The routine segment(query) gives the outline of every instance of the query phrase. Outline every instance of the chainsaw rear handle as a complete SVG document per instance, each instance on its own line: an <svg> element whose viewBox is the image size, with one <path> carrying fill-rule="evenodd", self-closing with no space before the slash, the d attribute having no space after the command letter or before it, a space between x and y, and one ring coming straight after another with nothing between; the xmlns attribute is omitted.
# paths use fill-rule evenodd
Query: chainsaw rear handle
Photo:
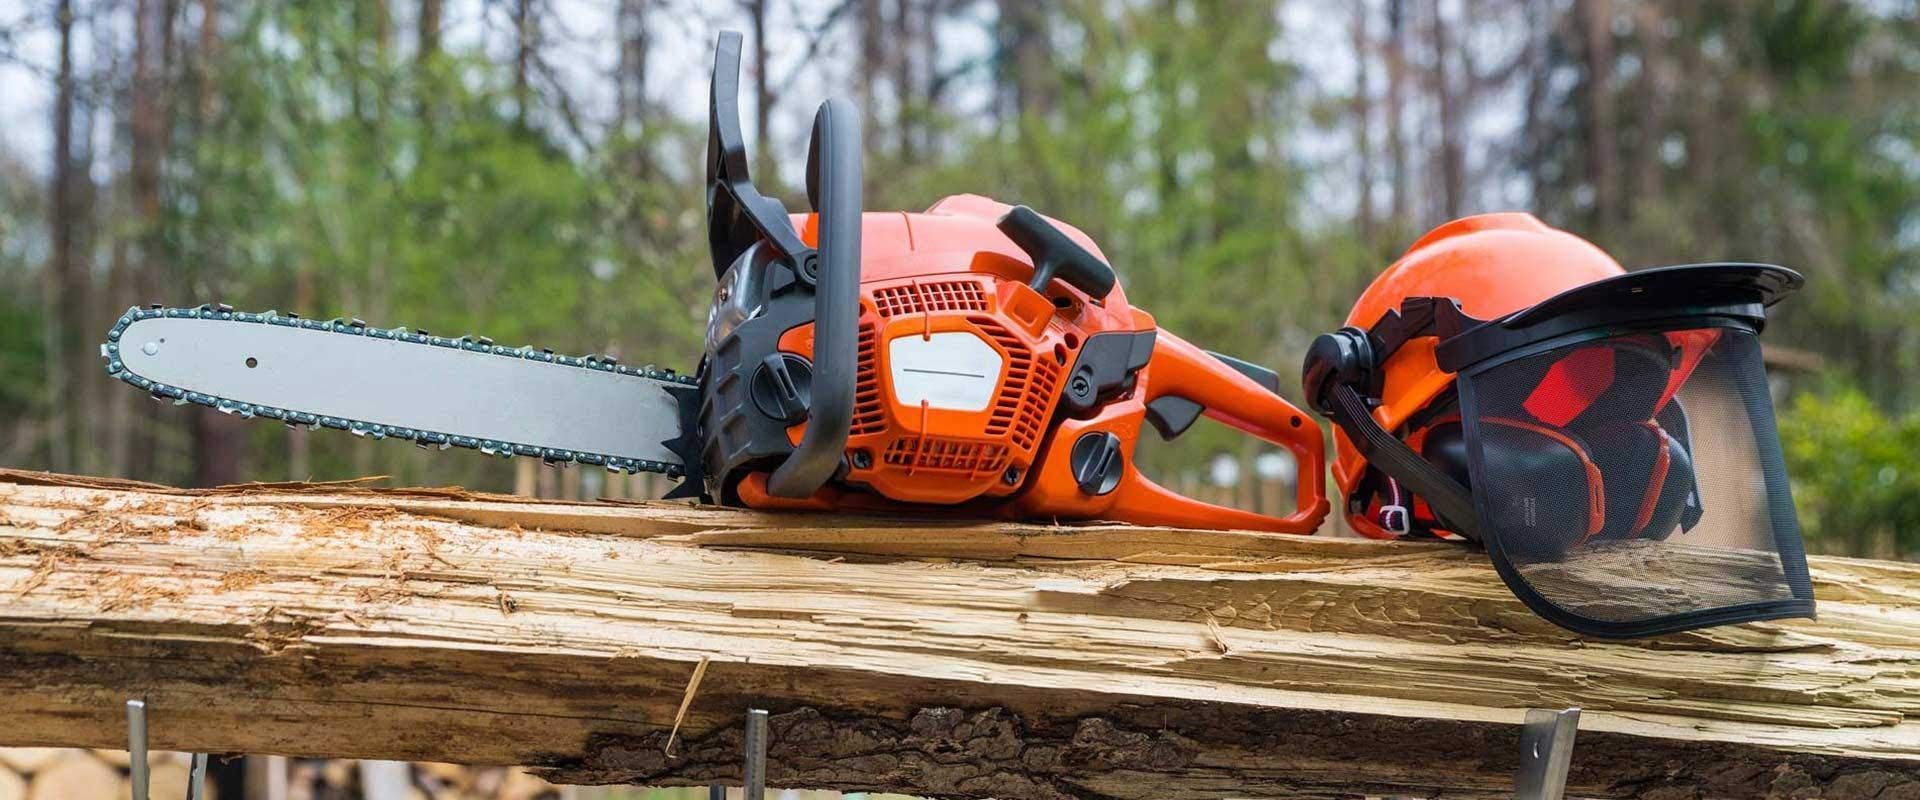
<svg viewBox="0 0 1920 800"><path fill-rule="evenodd" d="M1325 445L1321 429L1300 409L1208 353L1163 329L1157 333L1144 393L1145 402L1172 395L1202 405L1206 416L1289 450L1296 462L1296 508L1284 518L1223 506L1187 497L1157 484L1135 469L1128 469L1116 491L1115 516L1132 521L1188 527L1253 529L1292 533L1312 533L1331 509L1325 493Z"/></svg>
<svg viewBox="0 0 1920 800"><path fill-rule="evenodd" d="M770 475L767 486L773 496L805 499L836 475L850 434L856 380L862 212L862 151L859 113L846 101L831 99L821 105L814 121L807 167L807 193L817 215L817 256L812 277L815 308L811 394L805 431L797 447ZM810 264L798 265L804 272Z"/></svg>

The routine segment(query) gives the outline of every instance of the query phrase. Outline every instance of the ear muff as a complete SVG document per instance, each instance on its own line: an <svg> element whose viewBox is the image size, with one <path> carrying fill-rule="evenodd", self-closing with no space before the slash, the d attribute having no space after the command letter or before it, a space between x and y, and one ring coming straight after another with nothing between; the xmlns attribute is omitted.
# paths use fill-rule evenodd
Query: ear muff
<svg viewBox="0 0 1920 800"><path fill-rule="evenodd" d="M1531 382L1532 390L1519 399L1518 408L1492 408L1496 415L1528 418L1553 427L1577 428L1621 420L1641 420L1651 417L1662 398L1672 371L1672 348L1658 337L1639 337L1578 348L1531 366L1536 372Z"/></svg>
<svg viewBox="0 0 1920 800"><path fill-rule="evenodd" d="M1457 418L1450 421L1434 424L1422 433L1419 448L1420 455L1463 486L1471 488L1469 453L1466 444L1463 427Z"/></svg>
<svg viewBox="0 0 1920 800"><path fill-rule="evenodd" d="M1601 468L1589 458L1586 445L1570 433L1521 420L1482 417L1479 426L1481 456L1489 463L1498 463L1506 474L1528 476L1524 481L1491 480L1471 486L1489 523L1516 534L1502 538L1502 546L1514 557L1553 557L1601 532L1606 515Z"/></svg>
<svg viewBox="0 0 1920 800"><path fill-rule="evenodd" d="M1693 465L1686 449L1655 422L1619 422L1596 429L1583 438L1593 446L1589 456L1599 467L1604 487L1605 519L1597 539L1666 538L1681 524L1688 497L1694 490Z"/></svg>

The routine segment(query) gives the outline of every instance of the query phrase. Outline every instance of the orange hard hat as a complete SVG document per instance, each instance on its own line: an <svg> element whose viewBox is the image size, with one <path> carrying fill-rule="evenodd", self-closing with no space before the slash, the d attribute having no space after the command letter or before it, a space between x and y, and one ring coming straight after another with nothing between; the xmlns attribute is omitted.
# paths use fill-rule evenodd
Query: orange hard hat
<svg viewBox="0 0 1920 800"><path fill-rule="evenodd" d="M1471 216L1444 223L1419 239L1360 295L1345 324L1368 329L1411 297L1449 297L1467 314L1480 319L1494 319L1524 309L1571 289L1625 273L1620 264L1593 244L1571 233L1550 227L1529 213L1509 212ZM1380 399L1373 413L1383 429L1395 430L1452 386L1455 376L1438 366L1435 356L1436 337L1426 336L1407 341L1383 363ZM1336 428L1333 476L1343 496L1350 496L1367 470L1367 460L1342 430ZM1383 539L1392 536L1372 521L1364 508L1356 511L1350 507L1348 517L1356 532Z"/></svg>
<svg viewBox="0 0 1920 800"><path fill-rule="evenodd" d="M1628 272L1595 245L1524 214L1504 213L1457 219L1423 236L1361 295L1343 327L1316 337L1302 362L1302 384L1310 406L1336 426L1335 478L1351 528L1367 537L1461 537L1484 548L1501 578L1530 609L1573 631L1604 637L1643 636L1742 621L1812 615L1813 598L1758 343L1769 306L1804 283L1793 270L1761 263L1696 263ZM1699 557L1717 549L1728 553L1724 562ZM1776 565L1745 572L1733 563Z"/></svg>

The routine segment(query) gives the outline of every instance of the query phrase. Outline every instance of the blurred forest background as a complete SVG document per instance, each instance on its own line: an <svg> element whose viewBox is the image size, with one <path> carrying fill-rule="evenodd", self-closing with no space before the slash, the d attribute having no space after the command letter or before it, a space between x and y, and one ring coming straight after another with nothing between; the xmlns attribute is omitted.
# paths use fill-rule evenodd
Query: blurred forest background
<svg viewBox="0 0 1920 800"><path fill-rule="evenodd" d="M1207 347L1273 365L1293 396L1304 345L1340 322L1358 291L1421 232L1451 216L1523 208L1596 241L1631 267L1711 260L1759 260L1802 269L1810 286L1782 307L1767 337L1802 518L1816 550L1879 556L1920 556L1920 47L1920 11L1913 0L1062 0L352 0L14 0L0 4L0 464L195 484L390 474L399 482L510 488L514 464L226 419L203 409L161 406L107 378L96 349L112 319L132 303L223 303L490 337L692 369L711 291L703 231L702 160L711 41L722 27L747 33L745 109L760 183L797 207L808 115L826 93L852 97L867 112L867 207L921 209L948 193L975 192L1030 205L1087 230L1114 261L1132 297L1170 329ZM1259 451L1216 429L1149 453L1153 473L1182 487L1251 484ZM545 494L623 494L655 490L581 470L533 479Z"/></svg>

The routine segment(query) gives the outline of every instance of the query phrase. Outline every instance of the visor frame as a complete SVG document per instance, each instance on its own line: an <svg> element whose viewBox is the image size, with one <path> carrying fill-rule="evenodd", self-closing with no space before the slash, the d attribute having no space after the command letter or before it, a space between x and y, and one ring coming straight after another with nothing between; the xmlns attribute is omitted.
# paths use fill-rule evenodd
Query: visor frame
<svg viewBox="0 0 1920 800"><path fill-rule="evenodd" d="M1793 597L1754 601L1627 621L1602 620L1571 612L1547 598L1518 570L1497 531L1485 523L1489 491L1472 491L1477 541L1485 548L1498 575L1519 600L1541 618L1579 634L1612 639L1638 638L1735 623L1815 617L1815 603L1796 511L1789 502L1784 519L1777 513L1771 517L1775 549L1781 556L1781 573ZM1473 411L1482 407L1474 377L1521 359L1580 345L1629 335L1662 334L1676 330L1718 328L1757 336L1765 319L1727 312L1723 305L1714 313L1675 314L1672 307L1657 309L1659 315L1614 314L1612 322L1597 322L1549 337L1529 336L1507 349L1479 360L1457 374L1457 389L1472 486L1488 486L1480 415ZM1763 419L1755 415L1754 423L1764 425L1773 445L1762 457L1782 458L1770 401ZM1767 487L1790 498L1790 485ZM1764 447L1770 439L1760 435L1755 442ZM1763 316L1763 306L1754 310Z"/></svg>
<svg viewBox="0 0 1920 800"><path fill-rule="evenodd" d="M1503 359L1515 350L1577 332L1599 330L1592 338L1604 338L1609 330L1625 330L1649 323L1680 319L1728 318L1751 322L1756 333L1765 326L1765 309L1805 283L1798 272L1774 265L1729 262L1672 266L1637 271L1571 289L1540 303L1493 320L1481 320L1465 314L1454 302L1442 302L1435 310L1436 362L1443 371L1464 375L1492 359Z"/></svg>

